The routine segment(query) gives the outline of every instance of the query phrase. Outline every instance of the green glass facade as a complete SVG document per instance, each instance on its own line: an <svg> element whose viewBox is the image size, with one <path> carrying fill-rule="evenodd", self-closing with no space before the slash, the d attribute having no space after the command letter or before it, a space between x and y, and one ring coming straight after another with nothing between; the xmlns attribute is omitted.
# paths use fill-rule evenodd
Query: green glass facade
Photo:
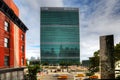
<svg viewBox="0 0 120 80"><path fill-rule="evenodd" d="M79 62L80 61L79 40L79 9L77 8L48 8L42 7L41 10L41 63L55 64L66 63L74 64Z"/></svg>

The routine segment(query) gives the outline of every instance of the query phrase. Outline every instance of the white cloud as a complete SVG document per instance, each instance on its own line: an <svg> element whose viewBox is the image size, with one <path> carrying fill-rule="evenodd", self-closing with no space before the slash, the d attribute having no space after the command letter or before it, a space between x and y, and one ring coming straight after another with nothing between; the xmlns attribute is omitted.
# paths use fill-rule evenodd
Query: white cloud
<svg viewBox="0 0 120 80"><path fill-rule="evenodd" d="M84 60L84 56L88 57L93 55L94 51L97 51L98 50L100 45L99 44L99 36L107 35L112 34L116 35L115 36L115 43L116 43L120 42L120 35L119 37L120 33L119 35L120 29L119 31L120 24L120 20L117 18L120 17L120 16L114 17L116 14L112 15L114 14L112 14L114 10L113 10L115 6L118 2L119 5L118 0L108 0L110 1L106 0L107 1L103 0L102 1L97 4L96 3L96 8L94 12L88 16L90 16L90 17L87 21L87 22L85 21L86 19L85 20L81 22L81 25L87 25L86 29L85 27L84 29L83 26L80 27L82 27L81 30L82 28L81 33L81 57L83 57L82 60L83 58ZM84 19L86 17L83 17L83 18ZM86 54L88 55L83 55ZM83 15L85 16L87 15Z"/></svg>
<svg viewBox="0 0 120 80"><path fill-rule="evenodd" d="M99 35L110 34L116 34L114 35L119 34L119 30L120 20L115 17L112 17L117 14L112 15L114 14L112 14L114 10L113 10L116 4L117 4L117 0L110 0L106 2L105 6L102 5L103 2L97 6L101 6L95 9L97 10L92 14L91 18L88 23L88 29L91 34L92 32L95 33L99 33ZM103 12L105 13L100 13Z"/></svg>
<svg viewBox="0 0 120 80"><path fill-rule="evenodd" d="M98 32L102 34L107 34L116 33L120 32L118 31L119 25L120 20L115 18L116 17L111 17L115 15L112 15L114 5L115 6L117 2L117 0L110 0L106 2L106 6L102 6L102 3L97 6L101 6L95 9L97 10L92 14L90 21L89 19L88 27L89 25L88 29L89 28L91 32Z"/></svg>
<svg viewBox="0 0 120 80"><path fill-rule="evenodd" d="M40 0L40 3L41 7L63 7L63 0Z"/></svg>
<svg viewBox="0 0 120 80"><path fill-rule="evenodd" d="M33 49L29 49L26 51L27 55L26 53L27 59L31 59L29 58L34 57L36 58L40 57L40 53L39 49L35 48L37 49L34 48Z"/></svg>
<svg viewBox="0 0 120 80"><path fill-rule="evenodd" d="M115 36L115 43L116 43L120 42L120 36L119 32L120 32L119 28L120 24L120 16L115 14L113 14L115 9L119 9L120 4L117 2L120 0L100 0L97 2L91 5L86 5L88 4L83 5L79 3L73 4L74 1L78 1L76 0L67 0L67 4L62 4L64 3L62 2L66 0L31 0L17 0L17 4L20 10L20 14L21 18L26 25L28 26L29 30L27 33L27 58L31 56L29 55L34 55L35 57L35 53L37 57L40 51L38 48L31 51L29 48L29 47L37 45L39 45L40 41L40 22L39 18L40 12L40 6L45 7L60 7L64 6L73 7L79 7L80 5L80 37L81 35L80 41L81 53L80 53L82 61L84 59L88 59L88 57L93 56L94 51L98 50L99 48L99 36L111 34L114 34ZM95 10L91 12L93 13L88 13L90 12L88 11L92 9L94 9ZM35 51L39 51L38 52L33 52ZM70 5L67 5L68 4Z"/></svg>
<svg viewBox="0 0 120 80"><path fill-rule="evenodd" d="M87 1L88 1L90 0L83 1L85 0L76 0L74 1L70 0L72 1L66 0L69 1L65 3L66 5L67 6L80 7L80 48L81 48L80 50L81 60L88 59L88 57L94 56L93 55L93 53L98 50L100 45L99 44L99 37L105 35L114 34L115 42L115 44L119 42L120 42L120 33L119 35L120 29L119 31L120 23L120 16L119 17L118 13L120 14L120 4L119 0L97 0L99 1L94 0L88 3L86 2ZM115 10L118 10L117 14L116 12L115 14Z"/></svg>

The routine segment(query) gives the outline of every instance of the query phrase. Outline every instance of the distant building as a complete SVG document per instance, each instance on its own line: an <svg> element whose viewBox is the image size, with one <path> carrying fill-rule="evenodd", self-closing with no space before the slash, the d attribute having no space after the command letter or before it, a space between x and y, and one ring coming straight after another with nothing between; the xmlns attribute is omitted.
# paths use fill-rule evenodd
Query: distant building
<svg viewBox="0 0 120 80"><path fill-rule="evenodd" d="M38 56L37 59L35 57L31 57L29 61L28 59L28 65L39 65L40 63L40 58Z"/></svg>
<svg viewBox="0 0 120 80"><path fill-rule="evenodd" d="M38 59L34 60L30 60L28 65L40 65L40 60L36 60Z"/></svg>
<svg viewBox="0 0 120 80"><path fill-rule="evenodd" d="M115 62L115 77L120 76L120 60L119 60Z"/></svg>
<svg viewBox="0 0 120 80"><path fill-rule="evenodd" d="M86 67L90 67L90 60L82 60L82 66Z"/></svg>
<svg viewBox="0 0 120 80"><path fill-rule="evenodd" d="M41 10L41 39L41 61L42 63L55 64L63 63L78 64L80 60L80 56L79 43L79 9L77 8L73 8L57 7L42 7Z"/></svg>
<svg viewBox="0 0 120 80"><path fill-rule="evenodd" d="M30 60L30 61L35 60L37 59L35 57L31 57Z"/></svg>
<svg viewBox="0 0 120 80"><path fill-rule="evenodd" d="M3 78L1 79L0 80L8 80L8 76L10 80L10 75L13 74L8 72L8 74L5 78L4 74L5 76L4 72L7 71L12 71L10 72L14 71L19 70L21 71L23 66L26 66L25 51L26 49L25 48L26 32L28 29L24 24L19 18L19 10L15 4L14 4L13 0L0 0L0 78ZM17 74L15 71L14 76L17 76ZM22 78L17 79L19 78L13 78L18 80L20 79ZM2 74L3 72L3 76Z"/></svg>

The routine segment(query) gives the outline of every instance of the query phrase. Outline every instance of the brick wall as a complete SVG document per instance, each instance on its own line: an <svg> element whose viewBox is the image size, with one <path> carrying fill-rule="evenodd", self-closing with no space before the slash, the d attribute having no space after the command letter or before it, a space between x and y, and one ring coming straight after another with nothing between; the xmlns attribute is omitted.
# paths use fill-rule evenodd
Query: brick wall
<svg viewBox="0 0 120 80"><path fill-rule="evenodd" d="M1 61L0 59L0 68L15 67L25 66L26 65L25 54L25 32L18 27L18 25L17 25L2 12L0 10L0 55L1 53L0 57ZM19 16L19 10L15 4L14 4L13 0L3 0L12 10L13 8L14 13L18 16ZM9 66L5 66L4 64L4 60L5 56L9 56L10 57L9 59L10 63L9 61ZM5 31L4 28L4 23L6 20L9 24L9 28L10 26L9 32ZM9 40L9 48L5 48L4 45L4 38L8 38ZM21 47L23 44L24 46L24 52L22 52ZM21 35L23 34L24 36L24 40L21 39ZM24 62L24 64L22 64L22 59Z"/></svg>
<svg viewBox="0 0 120 80"><path fill-rule="evenodd" d="M24 65L25 66L26 65L25 52L25 39L26 41L25 37L26 39L25 33L21 30L19 28L19 44L20 44L19 48L20 52L19 51L20 55L19 53L20 57L19 56L20 63L19 61L20 64L18 65L23 66ZM20 36L24 35L24 40L22 40L22 37ZM22 51L22 46L24 46L24 51ZM22 59L24 59L24 63L22 63Z"/></svg>
<svg viewBox="0 0 120 80"><path fill-rule="evenodd" d="M4 17L1 11L0 13L0 54L3 54L1 55L0 56L0 60L1 58L0 63L0 67L3 67L4 61L3 63L4 57L4 38L3 40L4 36L4 26L3 28L4 23L3 25Z"/></svg>
<svg viewBox="0 0 120 80"><path fill-rule="evenodd" d="M14 12L18 17L19 15L19 10L13 1L14 0L3 0Z"/></svg>
<svg viewBox="0 0 120 80"><path fill-rule="evenodd" d="M13 67L14 63L14 57L13 59L14 53L14 48L13 44L14 40L14 34L13 36L14 32L13 26L14 28L13 23L9 18L7 18L1 11L0 13L0 54L1 52L0 60L1 58L0 63L0 68L6 67L4 65L4 56L10 56L10 66L8 67ZM9 26L10 24L9 28L10 26L9 32L5 31L4 28L4 23L5 21L9 22ZM9 44L10 42L9 47L10 48L5 48L4 45L4 38L8 38L9 40Z"/></svg>

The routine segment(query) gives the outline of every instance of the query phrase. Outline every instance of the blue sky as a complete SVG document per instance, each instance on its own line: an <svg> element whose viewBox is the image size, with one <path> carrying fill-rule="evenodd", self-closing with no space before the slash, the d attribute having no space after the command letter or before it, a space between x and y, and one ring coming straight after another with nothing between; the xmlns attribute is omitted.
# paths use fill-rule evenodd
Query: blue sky
<svg viewBox="0 0 120 80"><path fill-rule="evenodd" d="M81 60L83 60L87 59L92 56L93 56L94 51L98 50L99 48L99 36L114 34L114 42L115 44L120 42L120 28L119 30L120 24L120 0L33 0L14 0L19 9L20 13L20 17L21 19L29 29L29 30L27 33L27 46L26 57L29 58L32 56L35 57L39 57L40 55L40 6L45 7L78 7L80 10L80 50Z"/></svg>

